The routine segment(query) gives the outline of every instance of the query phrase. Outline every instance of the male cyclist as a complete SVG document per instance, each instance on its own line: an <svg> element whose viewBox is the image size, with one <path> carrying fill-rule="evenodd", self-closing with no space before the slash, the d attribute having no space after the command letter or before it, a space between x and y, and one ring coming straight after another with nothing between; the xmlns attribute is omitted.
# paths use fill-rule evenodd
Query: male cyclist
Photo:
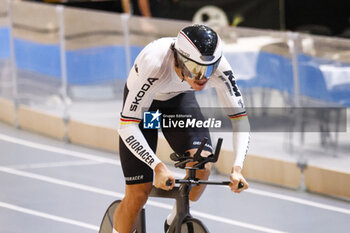
<svg viewBox="0 0 350 233"><path fill-rule="evenodd" d="M176 38L162 38L154 41L145 47L137 57L129 75L124 91L124 103L121 115L119 132L120 138L120 156L126 183L125 197L119 205L114 214L114 232L125 233L132 232L135 218L146 202L152 187L154 171L155 175L155 186L165 190L173 189L175 182L173 173L167 167L155 154L157 143L157 130L143 129L143 110L157 111L161 113L190 115L197 119L204 119L194 95L194 91L200 91L208 86L216 88L219 99L232 121L233 131L233 155L235 159L230 178L231 182L230 187L232 191L238 193L247 188L248 184L241 173L249 142L249 133L246 129L248 119L244 109L242 97L238 88L231 68L227 60L222 54L222 41L215 31L205 25L192 25L181 30ZM212 153L212 148L208 130L198 129L184 129L180 131L162 128L163 133L169 144L176 153L180 155L187 152L193 155L201 140L205 137L209 138L202 153L203 157ZM190 195L190 201L196 201L206 187L202 185L192 188ZM211 165L207 164L206 168L198 173L197 177L201 179L208 179ZM165 222L165 231L175 216L175 207ZM172 186L166 186L166 180L172 180ZM244 183L244 188L238 189L239 182ZM240 130L244 124L246 130Z"/></svg>

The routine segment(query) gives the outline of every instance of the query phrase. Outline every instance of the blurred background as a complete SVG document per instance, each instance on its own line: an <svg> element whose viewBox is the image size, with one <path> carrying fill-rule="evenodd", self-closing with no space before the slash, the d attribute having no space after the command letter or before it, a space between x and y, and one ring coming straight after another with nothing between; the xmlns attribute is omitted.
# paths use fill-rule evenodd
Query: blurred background
<svg viewBox="0 0 350 233"><path fill-rule="evenodd" d="M122 92L128 73L138 53L150 42L160 37L175 36L182 27L192 23L205 23L217 30L224 43L224 53L232 67L250 115L252 127L252 137L245 168L247 178L300 190L306 190L348 200L350 196L350 133L349 126L350 88L350 1L282 0L169 0L130 1L78 0L11 1L0 0L0 119L18 128L26 129L65 141L111 151L117 151L116 133L122 102ZM219 107L215 92L209 89L196 95L202 107ZM213 138L224 137L224 149L231 150L231 135L227 133L213 133ZM103 140L92 137L100 131L114 140L108 145L103 144L112 139ZM224 162L216 167L219 172L228 173ZM95 127L92 131L81 130L81 125ZM296 173L286 173L285 162ZM74 135L74 127L78 127L81 135ZM272 167L275 161L281 161L276 167ZM91 138L85 139L86 134L91 134ZM285 177L295 176L292 181ZM50 118L40 118L44 114Z"/></svg>
<svg viewBox="0 0 350 233"><path fill-rule="evenodd" d="M75 7L100 10L118 13L127 12L137 15L152 17L173 19L193 21L200 20L204 22L214 21L233 26L267 29L299 31L314 34L343 37L349 37L349 11L350 3L345 0L339 0L336 5L332 0L325 0L321 1L313 0L304 1L298 0L221 0L214 1L208 0L192 0L188 1L182 0L102 0L42 0L44 1L37 0L37 2L43 2L61 4L68 6Z"/></svg>

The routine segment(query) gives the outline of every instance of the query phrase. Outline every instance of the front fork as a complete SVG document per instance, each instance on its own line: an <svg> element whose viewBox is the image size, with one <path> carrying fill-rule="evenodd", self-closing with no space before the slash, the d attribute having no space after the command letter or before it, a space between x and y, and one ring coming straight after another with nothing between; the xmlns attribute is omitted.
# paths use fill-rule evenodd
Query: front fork
<svg viewBox="0 0 350 233"><path fill-rule="evenodd" d="M167 232L172 233L181 233L181 226L185 219L191 217L190 212L190 207L189 202L190 204L189 196L190 192L194 185L192 184L183 184L182 186L181 184L179 191L179 195L176 199L177 212L174 221L177 224L172 224ZM196 172L197 168L188 168L189 170L189 175L188 179L193 180L195 180Z"/></svg>
<svg viewBox="0 0 350 233"><path fill-rule="evenodd" d="M176 199L176 203L177 211L176 216L173 221L176 224L171 224L171 225L168 231L170 233L181 233L181 226L185 219L191 217L190 213L189 198L189 194L193 186L194 185L182 185L179 190L180 194Z"/></svg>

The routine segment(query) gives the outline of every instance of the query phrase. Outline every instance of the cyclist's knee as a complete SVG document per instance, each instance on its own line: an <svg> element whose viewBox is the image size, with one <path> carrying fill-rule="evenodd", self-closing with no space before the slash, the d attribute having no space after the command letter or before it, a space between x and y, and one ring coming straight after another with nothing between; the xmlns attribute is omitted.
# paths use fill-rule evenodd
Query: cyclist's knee
<svg viewBox="0 0 350 233"><path fill-rule="evenodd" d="M211 163L207 163L206 165L205 163L205 166L203 170L197 170L197 174L198 178L203 179L207 179L209 176L211 172L212 163L211 165Z"/></svg>
<svg viewBox="0 0 350 233"><path fill-rule="evenodd" d="M205 164L205 170L204 171L208 174L210 174L212 166L212 163L209 163Z"/></svg>
<svg viewBox="0 0 350 233"><path fill-rule="evenodd" d="M139 206L143 206L146 202L150 193L152 188L152 184L149 185L145 184L138 184L136 185L127 185L124 199L125 201L132 205Z"/></svg>
<svg viewBox="0 0 350 233"><path fill-rule="evenodd" d="M199 170L198 169L197 174L208 174L209 176L212 165L212 163L206 163L204 169L205 170ZM201 156L206 157L210 155L211 153L212 152L203 150L201 154ZM197 149L191 149L187 151L190 153L190 156L194 156L195 153ZM197 163L195 162L190 162L185 165L188 167L192 167Z"/></svg>

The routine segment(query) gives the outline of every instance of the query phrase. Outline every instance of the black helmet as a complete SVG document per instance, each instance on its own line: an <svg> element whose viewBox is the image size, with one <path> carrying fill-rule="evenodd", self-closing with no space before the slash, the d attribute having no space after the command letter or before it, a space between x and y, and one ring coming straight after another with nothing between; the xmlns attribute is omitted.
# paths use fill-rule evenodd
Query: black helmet
<svg viewBox="0 0 350 233"><path fill-rule="evenodd" d="M196 24L196 25L189 26L182 29L179 33L176 40L175 45L176 55L179 67L181 68L184 74L190 78L202 79L203 78L209 78L216 70L219 64L222 54L222 44L220 38L215 31L208 27L204 25L200 25Z"/></svg>

